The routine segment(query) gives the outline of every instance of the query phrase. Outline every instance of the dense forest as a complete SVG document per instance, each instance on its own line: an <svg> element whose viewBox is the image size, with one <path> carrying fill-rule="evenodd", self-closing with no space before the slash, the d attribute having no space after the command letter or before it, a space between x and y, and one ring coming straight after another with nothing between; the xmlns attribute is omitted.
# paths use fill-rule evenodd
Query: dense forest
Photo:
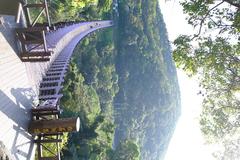
<svg viewBox="0 0 240 160"><path fill-rule="evenodd" d="M69 140L67 147L64 151L64 158L67 159L73 158L74 159L107 159L111 151L114 134L115 124L114 126L113 107L113 100L119 89L118 86L118 77L115 70L114 61L112 37L112 30L110 29L105 31L91 34L88 38L84 39L76 48L69 71L66 77L66 81L64 87L64 97L62 100L62 104L64 107L64 116L68 117L71 116L79 116L81 120L81 128L80 132L71 134Z"/></svg>
<svg viewBox="0 0 240 160"><path fill-rule="evenodd" d="M141 159L155 160L163 158L174 129L176 120L180 114L180 97L175 67L171 57L171 50L164 22L157 1L136 0L132 1L123 0L119 2L119 13L117 43L116 69L119 76L119 92L114 100L115 106L116 119L117 129L116 127L115 143L118 144L118 141L122 139L134 139L140 147L141 155Z"/></svg>
<svg viewBox="0 0 240 160"><path fill-rule="evenodd" d="M61 21L75 20L82 21L108 19L113 19L115 25L111 28L98 31L89 35L80 42L75 49L69 69L65 79L63 92L64 96L61 101L64 111L62 116L66 117L79 116L81 120L81 127L80 132L68 134L68 143L63 147L62 154L62 159L71 160L71 159L106 160L132 160L145 159L152 160L163 159L166 150L170 139L174 130L176 122L180 114L180 96L175 67L171 57L171 51L165 26L158 4L157 0L148 1L144 0L122 0L112 2L111 0L86 0L81 2L60 0L54 0L50 2L50 8L54 9L50 14L54 22Z"/></svg>

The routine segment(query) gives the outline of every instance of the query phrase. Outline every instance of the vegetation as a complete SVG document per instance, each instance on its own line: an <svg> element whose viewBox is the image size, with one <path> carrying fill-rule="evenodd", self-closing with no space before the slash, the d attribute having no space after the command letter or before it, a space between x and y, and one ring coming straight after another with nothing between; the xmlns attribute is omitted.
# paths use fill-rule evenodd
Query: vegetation
<svg viewBox="0 0 240 160"><path fill-rule="evenodd" d="M119 3L119 16L117 32L117 48L116 67L119 78L119 91L114 101L116 117L115 118L117 126L115 137L115 144L118 144L118 141L125 138L133 139L139 144L141 156L141 159L155 160L163 158L174 129L176 120L177 120L180 113L180 97L175 67L171 57L171 51L165 26L158 4L157 0L148 1L144 0L134 0L130 1L122 0Z"/></svg>
<svg viewBox="0 0 240 160"><path fill-rule="evenodd" d="M81 128L80 132L70 134L68 144L63 151L63 159L69 160L71 159L110 160L116 159L117 160L123 160L127 157L131 160L135 160L139 155L139 149L137 144L130 140L122 140L117 149L113 150L112 147L115 127L113 113L113 102L115 95L118 91L118 76L115 70L113 49L112 30L108 29L105 31L97 33L93 33L82 41L76 48L66 79L63 90L64 96L61 103L64 107L64 112L63 116L70 117L75 116L79 116L81 121ZM128 152L125 152L127 148Z"/></svg>
<svg viewBox="0 0 240 160"><path fill-rule="evenodd" d="M239 2L234 0L210 1L196 0L198 1L185 1L181 3L184 9L184 11L188 16L188 23L197 29L197 33L190 35L183 35L177 38L174 42L176 48L174 51L174 59L179 67L186 71L190 76L195 75L199 77L200 84L202 88L200 92L204 97L203 106L200 123L201 125L201 130L209 142L216 143L220 143L224 146L225 150L215 156L219 159L234 159L233 156L237 154L233 146L237 146L239 139L240 124L239 121L240 103L238 94L240 90L240 58L240 45L239 40L240 32L240 7ZM232 143L232 149L230 147Z"/></svg>
<svg viewBox="0 0 240 160"><path fill-rule="evenodd" d="M52 23L60 22L73 21L88 21L93 20L110 19L111 17L111 12L112 0L80 0L82 1L74 0L51 0L46 2L48 2L49 13L50 17ZM29 10L32 18L33 21L38 15L41 11L41 8L32 8ZM42 0L28 0L28 3L42 3ZM45 17L46 16L41 16L38 22L45 22L47 21Z"/></svg>
<svg viewBox="0 0 240 160"><path fill-rule="evenodd" d="M64 96L61 100L61 104L64 108L63 117L79 116L81 121L81 127L80 132L68 134L68 144L62 149L62 158L67 160L76 159L103 160L131 160L146 159L151 160L162 159L175 127L175 123L180 113L180 96L177 81L176 70L171 57L171 51L164 22L158 6L158 0L147 1L145 0L122 0L118 2L119 8L114 18L116 26L112 29L107 29L100 32L93 33L78 44L74 52L69 70L65 78L63 92ZM50 14L54 22L69 20L88 20L103 19L111 17L112 0L101 0L83 1L76 3L77 1L52 0L50 3Z"/></svg>
<svg viewBox="0 0 240 160"><path fill-rule="evenodd" d="M45 157L49 157L53 156L55 155L53 154L58 152L57 148L57 144L55 143L47 143L42 145L44 145L42 152L42 156ZM65 133L61 136L62 142L63 143L59 143L59 150L62 150L65 146L67 143L68 139L68 135L69 134ZM56 139L56 136L47 136L46 138L52 139ZM35 160L39 159L38 158L38 152L36 152L34 159L35 157Z"/></svg>
<svg viewBox="0 0 240 160"><path fill-rule="evenodd" d="M139 160L140 156L140 154L139 147L134 143L130 141L126 140L121 142L120 143L113 154L114 155L110 158L113 160Z"/></svg>

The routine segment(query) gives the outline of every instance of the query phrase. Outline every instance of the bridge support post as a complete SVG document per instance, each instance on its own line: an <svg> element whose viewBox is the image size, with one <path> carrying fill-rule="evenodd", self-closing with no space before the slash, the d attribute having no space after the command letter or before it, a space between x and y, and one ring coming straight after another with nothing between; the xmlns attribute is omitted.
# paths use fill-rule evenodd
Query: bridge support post
<svg viewBox="0 0 240 160"><path fill-rule="evenodd" d="M40 17L43 13L44 11L45 13L47 22L47 26L51 26L49 15L48 7L47 2L46 0L43 0L42 3L30 3L32 4L28 3L22 4L24 13L25 15L28 27L34 27ZM36 9L39 8L40 10L39 14L35 17L33 21L32 20L31 14L30 13L30 9Z"/></svg>

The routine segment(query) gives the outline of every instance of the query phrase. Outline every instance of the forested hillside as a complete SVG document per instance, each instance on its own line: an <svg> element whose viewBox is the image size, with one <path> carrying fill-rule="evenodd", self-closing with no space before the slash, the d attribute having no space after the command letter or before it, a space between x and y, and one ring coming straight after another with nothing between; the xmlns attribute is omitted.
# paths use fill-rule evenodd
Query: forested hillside
<svg viewBox="0 0 240 160"><path fill-rule="evenodd" d="M163 157L174 129L176 121L180 113L180 97L175 66L171 57L171 51L165 26L162 16L160 12L157 0L145 1L147 0L121 0L119 4L118 39L117 42L118 46L117 50L116 65L117 72L119 76L119 91L114 101L115 106L116 120L117 127L116 132L115 141L117 145L120 139L133 139L139 144L141 153L141 159L155 160L160 159Z"/></svg>
<svg viewBox="0 0 240 160"><path fill-rule="evenodd" d="M60 22L73 21L87 21L94 20L109 19L111 16L112 4L112 0L61 0L51 0L46 2L48 2L49 13L50 17L52 23ZM35 8L29 10L32 16L32 17L36 17L41 11L41 9ZM43 1L41 0L28 0L28 3L40 3ZM39 20L42 22L46 22L46 19L42 15Z"/></svg>
<svg viewBox="0 0 240 160"><path fill-rule="evenodd" d="M111 150L114 133L113 109L112 105L113 99L118 90L118 84L117 86L118 76L116 75L113 57L112 31L110 29L106 31L92 34L78 45L75 51L72 62L70 66L70 69L66 77L66 81L64 87L64 97L62 100L62 104L64 107L64 116L68 117L75 116L79 116L81 120L81 128L80 132L71 134L69 138L69 142L64 152L64 159L68 160L71 159L106 159L111 152Z"/></svg>
<svg viewBox="0 0 240 160"><path fill-rule="evenodd" d="M62 152L62 158L68 160L74 159L79 160L79 159L96 160L109 160L130 159L127 157L134 157L139 159L139 148L137 144L130 140L123 140L114 151L112 148L115 128L114 119L114 112L113 101L115 96L119 89L118 84L118 76L116 72L115 63L116 54L113 37L113 29L110 28L92 33L79 43L75 49L74 52L69 70L66 77L63 90L64 96L62 99L61 103L64 109L63 116L66 117L79 116L81 121L81 128L79 132L69 134L68 143L64 148ZM111 11L108 7L108 13L104 14L101 12L94 12L96 13L86 11L85 15L88 17L94 17L96 20L99 17L103 18L107 15L110 20ZM109 5L108 1L99 1L104 9ZM99 8L100 4L98 4L95 11L100 10Z"/></svg>
<svg viewBox="0 0 240 160"><path fill-rule="evenodd" d="M167 32L159 9L157 0L148 1L144 0L121 0L113 6L118 6L113 15L111 10L108 6L110 1L99 0L97 4L88 3L79 12L77 20L101 19L113 17L115 26L111 29L105 29L91 34L79 43L75 50L67 76L64 85L64 97L61 103L64 108L63 116L68 117L75 116L79 116L81 120L81 128L79 133L73 133L68 135L68 143L64 148L62 152L62 158L67 160L76 159L105 160L157 160L163 158L174 129L176 121L180 113L180 97L175 67L172 61L171 54L171 49L168 41Z"/></svg>

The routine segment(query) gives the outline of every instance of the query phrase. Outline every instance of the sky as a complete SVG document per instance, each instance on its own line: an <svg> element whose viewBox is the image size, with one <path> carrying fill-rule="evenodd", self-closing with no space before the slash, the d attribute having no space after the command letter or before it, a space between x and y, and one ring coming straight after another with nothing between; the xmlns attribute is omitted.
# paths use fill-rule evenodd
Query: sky
<svg viewBox="0 0 240 160"><path fill-rule="evenodd" d="M212 155L213 147L205 144L203 137L200 130L199 123L199 116L201 111L201 107L202 97L197 94L199 90L198 85L196 79L191 79L182 71L178 69L178 77L181 94L182 108L182 113L179 119L173 136L170 142L168 150L164 160L214 160ZM193 33L192 26L188 25L185 19L185 15L183 14L182 9L177 0L166 1L164 0L160 0L160 6L168 32L170 43L181 34L189 34Z"/></svg>

